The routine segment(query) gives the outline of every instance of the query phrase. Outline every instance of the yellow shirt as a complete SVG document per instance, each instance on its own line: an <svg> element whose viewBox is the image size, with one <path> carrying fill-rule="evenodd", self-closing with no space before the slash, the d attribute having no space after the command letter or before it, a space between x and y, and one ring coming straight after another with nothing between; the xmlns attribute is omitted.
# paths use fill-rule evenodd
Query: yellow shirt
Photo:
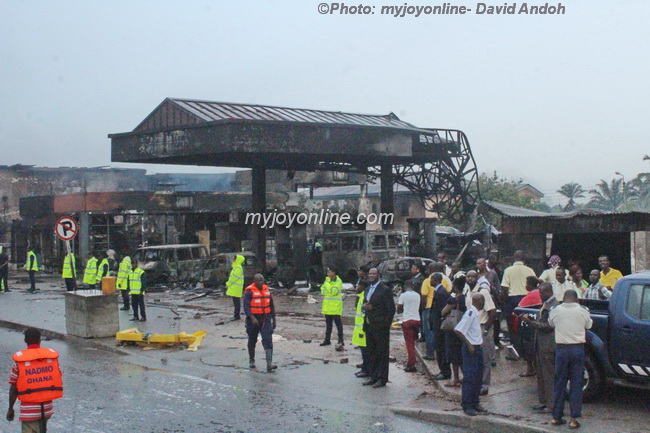
<svg viewBox="0 0 650 433"><path fill-rule="evenodd" d="M501 286L509 288L508 295L509 297L514 296L524 296L528 294L528 292L525 287L526 285L526 278L529 276L536 276L533 270L529 267L524 265L521 261L513 262L513 265L505 269L503 279Z"/></svg>
<svg viewBox="0 0 650 433"><path fill-rule="evenodd" d="M621 272L615 269L611 268L610 267L610 271L605 275L602 270L600 273L600 281L599 279L600 284L604 286L609 287L613 289L617 280L623 277Z"/></svg>
<svg viewBox="0 0 650 433"><path fill-rule="evenodd" d="M421 289L421 296L427 296L427 300L426 302L425 309L431 308L433 302L435 291L435 287L432 287L430 280L430 277L427 277L422 284ZM450 280L444 275L442 283L443 287L448 291L446 292L451 292L451 287Z"/></svg>

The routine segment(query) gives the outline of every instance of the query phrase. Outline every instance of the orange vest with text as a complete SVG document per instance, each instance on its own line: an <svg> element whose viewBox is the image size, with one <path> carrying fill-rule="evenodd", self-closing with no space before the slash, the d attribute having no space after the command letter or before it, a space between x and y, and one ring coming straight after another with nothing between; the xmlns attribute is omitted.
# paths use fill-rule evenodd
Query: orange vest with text
<svg viewBox="0 0 650 433"><path fill-rule="evenodd" d="M270 303L271 305L271 293L269 287L264 284L261 290L253 283L245 289L252 291L252 297L250 307L251 313L255 315L270 314L271 312Z"/></svg>
<svg viewBox="0 0 650 433"><path fill-rule="evenodd" d="M63 397L62 376L59 367L58 359L59 355L54 349L44 348L34 348L21 351L14 354L13 358L18 368L18 379L16 386L18 393L18 399L24 403L40 403L49 401Z"/></svg>

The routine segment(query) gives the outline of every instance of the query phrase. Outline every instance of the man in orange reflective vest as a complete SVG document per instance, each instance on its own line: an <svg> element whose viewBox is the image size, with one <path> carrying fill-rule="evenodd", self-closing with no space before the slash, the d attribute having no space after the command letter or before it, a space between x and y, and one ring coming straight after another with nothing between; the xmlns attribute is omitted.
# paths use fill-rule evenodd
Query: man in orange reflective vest
<svg viewBox="0 0 650 433"><path fill-rule="evenodd" d="M26 350L20 351L13 355L13 364L10 377L9 407L6 417L8 421L12 421L15 415L13 406L18 398L21 402L20 418L23 433L45 433L47 421L53 414L53 405L52 400L63 397L62 376L58 362L58 353L51 349L40 347L41 337L39 330L29 327L25 332L25 342L28 346Z"/></svg>
<svg viewBox="0 0 650 433"><path fill-rule="evenodd" d="M246 317L246 330L248 337L249 367L255 369L255 349L258 336L261 332L262 340L262 344L265 351L268 373L278 368L272 363L273 351L272 335L276 325L275 313L273 301L269 287L264 282L264 277L260 274L255 274L253 283L245 289L244 296L244 309Z"/></svg>

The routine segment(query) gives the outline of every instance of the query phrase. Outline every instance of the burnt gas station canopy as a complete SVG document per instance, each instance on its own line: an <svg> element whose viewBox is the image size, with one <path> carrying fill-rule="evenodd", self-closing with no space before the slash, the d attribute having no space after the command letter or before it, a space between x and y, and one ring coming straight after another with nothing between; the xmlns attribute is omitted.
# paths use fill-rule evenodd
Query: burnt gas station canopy
<svg viewBox="0 0 650 433"><path fill-rule="evenodd" d="M167 98L131 132L110 134L112 142L112 161L117 162L191 165L253 168L254 172L269 169L313 171L324 170L358 173L381 178L385 205L381 211L392 210L392 184L398 183L413 191L426 208L454 221L460 221L475 208L478 196L477 171L467 138L461 130L418 128L401 120L395 115L366 115L337 112Z"/></svg>

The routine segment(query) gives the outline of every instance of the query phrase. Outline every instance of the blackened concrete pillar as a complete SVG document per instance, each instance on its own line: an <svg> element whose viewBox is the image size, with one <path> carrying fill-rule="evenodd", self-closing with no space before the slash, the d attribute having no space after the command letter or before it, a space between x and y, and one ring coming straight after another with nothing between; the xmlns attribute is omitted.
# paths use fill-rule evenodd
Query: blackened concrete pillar
<svg viewBox="0 0 650 433"><path fill-rule="evenodd" d="M258 166L252 168L252 212L262 215L266 212L266 169L262 166ZM253 251L262 265L262 269L266 270L266 230L257 225L252 228L252 245Z"/></svg>
<svg viewBox="0 0 650 433"><path fill-rule="evenodd" d="M380 212L384 214L394 214L394 197L393 188L392 165L388 163L381 164L380 183L381 181L381 197ZM387 219L391 222L383 222L382 228L385 230L394 228L393 227L392 219ZM382 220L385 221L384 217Z"/></svg>

